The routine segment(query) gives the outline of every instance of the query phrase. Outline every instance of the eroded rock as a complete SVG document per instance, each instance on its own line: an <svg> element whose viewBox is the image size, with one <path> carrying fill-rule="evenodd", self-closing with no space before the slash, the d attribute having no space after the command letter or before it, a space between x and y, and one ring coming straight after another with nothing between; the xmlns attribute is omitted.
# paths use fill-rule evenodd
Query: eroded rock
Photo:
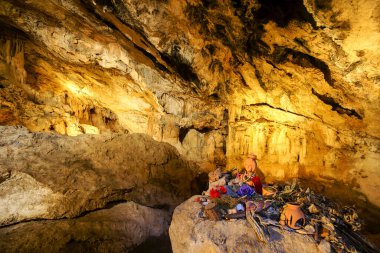
<svg viewBox="0 0 380 253"><path fill-rule="evenodd" d="M24 128L8 127L0 126L0 171L3 176L0 182L0 225L7 225L25 220L46 218L51 219L77 216L84 212L104 207L109 202L125 200L133 200L143 205L165 207L169 209L173 208L191 195L192 189L191 182L197 174L197 166L183 159L175 148L166 143L160 143L143 134L130 134L86 135L72 137L43 133L30 133Z"/></svg>

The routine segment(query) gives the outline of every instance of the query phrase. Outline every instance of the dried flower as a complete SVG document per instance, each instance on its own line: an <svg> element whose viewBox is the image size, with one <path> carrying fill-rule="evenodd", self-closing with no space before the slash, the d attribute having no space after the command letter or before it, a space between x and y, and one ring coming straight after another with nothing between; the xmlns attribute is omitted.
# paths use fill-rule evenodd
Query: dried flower
<svg viewBox="0 0 380 253"><path fill-rule="evenodd" d="M223 186L222 185L219 189L219 192L223 194L226 194L227 193L227 189Z"/></svg>
<svg viewBox="0 0 380 253"><path fill-rule="evenodd" d="M220 196L220 195L219 191L213 188L210 190L210 197L213 198L219 198Z"/></svg>

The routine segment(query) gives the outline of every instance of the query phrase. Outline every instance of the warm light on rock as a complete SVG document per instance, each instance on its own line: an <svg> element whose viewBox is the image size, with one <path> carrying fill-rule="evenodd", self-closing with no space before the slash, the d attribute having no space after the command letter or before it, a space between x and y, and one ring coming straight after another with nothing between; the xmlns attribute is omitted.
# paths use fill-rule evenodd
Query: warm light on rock
<svg viewBox="0 0 380 253"><path fill-rule="evenodd" d="M200 172L207 173L218 167L225 169L243 168L242 162L251 151L257 155L258 169L264 182L271 183L297 178L312 182L320 188L336 190L343 185L354 192L339 195L345 200L363 201L366 207L380 208L379 182L380 144L380 2L376 0L343 1L297 0L206 1L202 0L129 1L75 0L68 1L40 0L19 1L0 0L0 125L7 126L21 125L33 132L49 132L61 137L73 136L95 138L112 134L142 133L160 142L172 145L186 159L200 167ZM45 210L43 196L58 193L43 191L35 201ZM31 211L38 213L40 209L31 207ZM130 145L126 144L119 149L128 149ZM55 168L59 177L62 168ZM0 175L0 188L4 184ZM39 185L38 180L31 185ZM20 202L29 205L27 200Z"/></svg>
<svg viewBox="0 0 380 253"><path fill-rule="evenodd" d="M72 82L70 81L66 82L65 82L64 86L69 90L75 95L80 95L78 96L84 95L91 96L91 95L87 89L86 87L82 88L80 88Z"/></svg>

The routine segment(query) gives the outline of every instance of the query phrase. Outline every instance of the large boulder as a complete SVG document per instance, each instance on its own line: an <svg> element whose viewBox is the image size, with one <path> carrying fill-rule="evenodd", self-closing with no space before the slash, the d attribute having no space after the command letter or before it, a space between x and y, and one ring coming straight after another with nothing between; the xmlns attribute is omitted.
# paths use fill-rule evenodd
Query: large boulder
<svg viewBox="0 0 380 253"><path fill-rule="evenodd" d="M192 188L191 183L195 176L197 167L183 159L174 147L166 143L161 143L144 134L122 134L84 135L72 137L43 133L31 133L24 128L0 126L0 225L8 225L25 220L36 219L51 219L67 217L75 217L84 212L104 207L107 203L125 200L133 200L140 204L148 206L172 209L191 195Z"/></svg>
<svg viewBox="0 0 380 253"><path fill-rule="evenodd" d="M290 232L274 227L269 227L271 235L269 242L265 243L260 242L250 224L246 220L224 221L213 221L200 218L199 214L201 207L199 203L195 202L196 196L194 196L175 209L169 231L172 247L174 253L191 252L195 253L208 252L274 252L319 252L318 247L314 240L308 236Z"/></svg>
<svg viewBox="0 0 380 253"><path fill-rule="evenodd" d="M35 221L27 222L3 228L0 228L0 252L127 252L150 237L156 237L162 235L167 229L169 225L170 216L168 211L155 209L142 206L132 202L119 204L109 209L95 211L79 218L71 219Z"/></svg>

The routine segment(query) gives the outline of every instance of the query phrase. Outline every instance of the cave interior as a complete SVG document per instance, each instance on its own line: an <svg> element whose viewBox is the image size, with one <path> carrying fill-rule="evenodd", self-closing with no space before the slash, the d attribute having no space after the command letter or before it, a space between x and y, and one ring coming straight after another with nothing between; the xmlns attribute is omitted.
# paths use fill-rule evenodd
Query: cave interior
<svg viewBox="0 0 380 253"><path fill-rule="evenodd" d="M375 252L379 249L380 223L380 69L380 2L376 0L230 0L163 0L149 1L127 0L0 0L0 252L29 252L37 249L41 252L110 252L153 252L183 252L170 241L168 232L175 208L193 195L202 193L208 186L208 174L219 167L224 171L243 168L243 162L251 152L257 156L257 173L264 184L273 185L297 180L303 186L334 201L355 207L363 224L362 233L374 248L362 248L363 252Z"/></svg>

